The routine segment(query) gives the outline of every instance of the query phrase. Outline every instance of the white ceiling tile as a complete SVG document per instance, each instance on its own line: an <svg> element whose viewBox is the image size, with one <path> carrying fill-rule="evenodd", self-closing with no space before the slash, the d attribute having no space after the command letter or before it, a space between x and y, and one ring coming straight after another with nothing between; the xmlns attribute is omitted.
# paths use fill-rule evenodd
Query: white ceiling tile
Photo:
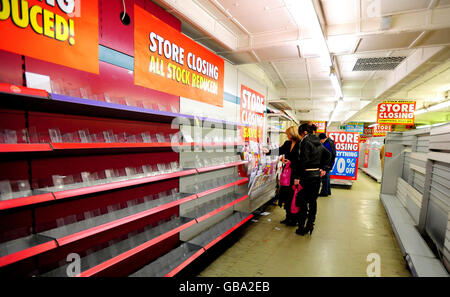
<svg viewBox="0 0 450 297"><path fill-rule="evenodd" d="M326 20L327 25L332 25L354 23L357 17L356 13L355 0L323 0L321 1Z"/></svg>

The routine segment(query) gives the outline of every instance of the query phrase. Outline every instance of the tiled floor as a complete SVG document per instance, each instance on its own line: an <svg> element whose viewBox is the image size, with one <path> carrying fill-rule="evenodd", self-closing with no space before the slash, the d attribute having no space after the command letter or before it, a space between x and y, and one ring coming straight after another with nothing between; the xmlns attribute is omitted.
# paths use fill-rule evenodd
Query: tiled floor
<svg viewBox="0 0 450 297"><path fill-rule="evenodd" d="M411 276L407 268L393 233L388 219L379 197L380 185L362 172L350 190L332 188L333 195L327 198L319 197L318 202L318 212L315 229L312 236L307 235L303 237L295 234L296 227L287 227L279 223L284 217L284 210L275 206L269 206L266 210L271 215L259 217L257 222L250 222L243 231L243 237L199 274L199 276L222 276L226 277L241 276L367 276L366 270L369 264L366 259L370 253L376 253L380 255L381 265L381 276Z"/></svg>

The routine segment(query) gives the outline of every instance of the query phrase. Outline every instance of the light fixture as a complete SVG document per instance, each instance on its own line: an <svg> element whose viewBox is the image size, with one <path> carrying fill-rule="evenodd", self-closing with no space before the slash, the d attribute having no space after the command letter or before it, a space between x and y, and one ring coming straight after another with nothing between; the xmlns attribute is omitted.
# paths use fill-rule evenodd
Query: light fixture
<svg viewBox="0 0 450 297"><path fill-rule="evenodd" d="M434 111L445 108L450 106L450 100L448 101L446 101L429 107L428 110L429 111Z"/></svg>
<svg viewBox="0 0 450 297"><path fill-rule="evenodd" d="M330 74L330 78L333 88L334 88L336 97L341 98L343 98L343 94L341 85L340 84L337 76L335 72L333 71L331 71Z"/></svg>
<svg viewBox="0 0 450 297"><path fill-rule="evenodd" d="M373 124L369 126L367 127L370 128L377 126L379 125L376 123L374 124Z"/></svg>
<svg viewBox="0 0 450 297"><path fill-rule="evenodd" d="M314 40L319 48L317 51L320 55L324 66L330 67L334 66L332 60L321 24L313 4L313 0L305 0L301 1L297 0L284 0L286 6L295 20L300 29L306 22L305 18L311 22L307 22L310 26L312 35Z"/></svg>
<svg viewBox="0 0 450 297"><path fill-rule="evenodd" d="M436 111L445 108L450 107L450 100L443 102L430 106L427 108L425 108L418 110L415 111L415 115L419 115L425 113L433 111Z"/></svg>
<svg viewBox="0 0 450 297"><path fill-rule="evenodd" d="M331 124L333 120L336 113L336 111L340 109L343 103L343 99L341 98L340 98L337 103L336 106L332 112L330 116L330 119L329 119L327 127L329 127Z"/></svg>

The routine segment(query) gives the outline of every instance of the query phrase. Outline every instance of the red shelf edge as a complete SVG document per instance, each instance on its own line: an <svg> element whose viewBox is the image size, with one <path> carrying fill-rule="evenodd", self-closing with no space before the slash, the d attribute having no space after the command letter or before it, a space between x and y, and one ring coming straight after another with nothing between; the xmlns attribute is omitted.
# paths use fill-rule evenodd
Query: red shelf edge
<svg viewBox="0 0 450 297"><path fill-rule="evenodd" d="M48 242L34 246L18 252L8 255L4 256L0 258L0 267L3 267L37 255L53 249L57 248L57 243L53 240Z"/></svg>
<svg viewBox="0 0 450 297"><path fill-rule="evenodd" d="M199 250L190 257L183 262L178 266L167 274L166 273L165 277L172 277L174 276L188 265L206 251L202 248Z"/></svg>
<svg viewBox="0 0 450 297"><path fill-rule="evenodd" d="M248 198L248 195L244 195L244 196L233 201L223 206L200 217L196 219L198 223L199 223L221 212L244 200Z"/></svg>
<svg viewBox="0 0 450 297"><path fill-rule="evenodd" d="M95 193L122 188L154 182L183 176L188 175L194 174L197 172L193 169L189 169L191 170L187 170L171 173L154 176L135 179L123 181L109 183L100 185L85 187L77 189L55 192L53 193L56 199L61 199L73 197Z"/></svg>
<svg viewBox="0 0 450 297"><path fill-rule="evenodd" d="M216 244L224 238L230 234L235 230L244 224L252 218L253 218L253 214L250 214L250 215L240 222L234 226L218 237L204 247L205 250L207 250Z"/></svg>
<svg viewBox="0 0 450 297"><path fill-rule="evenodd" d="M210 243L204 247L202 248L193 255L187 259L182 263L174 269L167 274L166 273L165 277L173 277L188 265L193 262L193 261L218 242L230 234L235 230L244 224L252 218L254 217L252 213L250 215L240 222L228 230L223 234L218 237Z"/></svg>
<svg viewBox="0 0 450 297"><path fill-rule="evenodd" d="M194 219L190 221L157 237L123 253L104 262L87 270L80 273L77 277L89 277L94 276L108 268L112 267L117 264L138 253L143 251L148 248L166 239L197 223Z"/></svg>
<svg viewBox="0 0 450 297"><path fill-rule="evenodd" d="M9 209L16 208L29 205L36 204L49 201L55 200L55 198L52 193L44 193L46 194L42 194L19 198L11 199L0 201L0 211L3 210Z"/></svg>
<svg viewBox="0 0 450 297"><path fill-rule="evenodd" d="M59 150L82 149L105 149L126 148L169 148L173 146L178 147L186 147L192 145L189 143L178 143L174 144L166 142L167 143L50 143L54 150Z"/></svg>
<svg viewBox="0 0 450 297"><path fill-rule="evenodd" d="M0 92L6 93L14 95L28 95L40 97L47 99L49 98L49 95L47 91L39 89L30 88L22 86L10 84L2 83L0 83Z"/></svg>
<svg viewBox="0 0 450 297"><path fill-rule="evenodd" d="M35 152L52 151L52 147L48 143L42 144L27 143L23 143L21 144L0 144L0 153L4 153L23 152Z"/></svg>
<svg viewBox="0 0 450 297"><path fill-rule="evenodd" d="M202 192L201 192L197 194L199 198L208 195L212 194L225 189L229 188L233 186L240 185L245 183L248 182L248 178L243 178L245 179L240 180L215 188Z"/></svg>
<svg viewBox="0 0 450 297"><path fill-rule="evenodd" d="M97 226L88 229L56 239L60 246L66 245L71 243L112 229L126 224L140 219L146 217L187 202L196 199L197 197L196 195L192 195L182 199L165 204L142 212L132 215L110 222Z"/></svg>

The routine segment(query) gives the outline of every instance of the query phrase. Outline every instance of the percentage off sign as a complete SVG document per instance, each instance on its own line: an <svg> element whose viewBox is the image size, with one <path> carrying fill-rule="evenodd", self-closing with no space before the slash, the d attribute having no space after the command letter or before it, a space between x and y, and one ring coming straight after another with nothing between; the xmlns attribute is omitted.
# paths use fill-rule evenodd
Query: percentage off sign
<svg viewBox="0 0 450 297"><path fill-rule="evenodd" d="M347 166L353 167L354 168L355 167L355 163L353 159L349 159L345 160L347 161Z"/></svg>

